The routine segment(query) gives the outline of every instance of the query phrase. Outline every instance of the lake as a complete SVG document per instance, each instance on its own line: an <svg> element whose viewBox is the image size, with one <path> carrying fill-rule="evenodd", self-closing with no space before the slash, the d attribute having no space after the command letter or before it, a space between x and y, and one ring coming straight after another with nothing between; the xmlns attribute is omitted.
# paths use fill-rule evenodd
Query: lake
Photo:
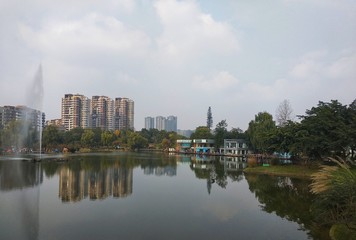
<svg viewBox="0 0 356 240"><path fill-rule="evenodd" d="M64 155L45 155L41 163L24 161L22 157L0 157L0 239L37 239L41 240L56 239L215 239L328 239L328 233L312 221L309 210L313 197L308 191L309 180L246 174L241 171L247 164L234 158L188 156L157 153L137 153L115 152L109 153L74 154Z"/></svg>

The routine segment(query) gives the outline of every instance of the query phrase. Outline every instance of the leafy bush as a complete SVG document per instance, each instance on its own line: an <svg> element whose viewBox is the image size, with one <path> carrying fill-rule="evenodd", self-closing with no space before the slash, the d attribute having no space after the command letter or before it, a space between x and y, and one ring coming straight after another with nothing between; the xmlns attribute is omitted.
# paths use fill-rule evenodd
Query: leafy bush
<svg viewBox="0 0 356 240"><path fill-rule="evenodd" d="M312 207L312 210L316 217L316 221L320 223L329 225L338 224L343 224L353 231L356 231L356 169L349 165L344 161L340 159L338 160L330 158L332 162L336 163L336 166L323 166L320 171L312 175L311 192L317 195L316 200Z"/></svg>

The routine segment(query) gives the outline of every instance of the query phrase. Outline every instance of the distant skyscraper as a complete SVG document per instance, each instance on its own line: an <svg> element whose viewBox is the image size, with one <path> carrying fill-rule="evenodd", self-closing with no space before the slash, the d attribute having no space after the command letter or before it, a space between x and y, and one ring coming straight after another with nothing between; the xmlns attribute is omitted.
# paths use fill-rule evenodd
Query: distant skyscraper
<svg viewBox="0 0 356 240"><path fill-rule="evenodd" d="M150 130L148 129L153 129L154 127L154 118L152 117L146 117L145 120L145 129Z"/></svg>
<svg viewBox="0 0 356 240"><path fill-rule="evenodd" d="M165 130L165 128L166 118L161 116L157 116L156 119L156 129L160 131Z"/></svg>
<svg viewBox="0 0 356 240"><path fill-rule="evenodd" d="M177 117L175 116L168 116L166 120L165 126L165 130L168 132L175 131L173 132L177 132Z"/></svg>
<svg viewBox="0 0 356 240"><path fill-rule="evenodd" d="M121 130L126 129L134 129L134 101L130 99L126 98L115 98L114 110L115 114L115 129Z"/></svg>
<svg viewBox="0 0 356 240"><path fill-rule="evenodd" d="M61 114L62 122L66 130L70 130L77 127L88 128L90 127L90 99L83 95L77 94L65 94L64 98L62 98Z"/></svg>

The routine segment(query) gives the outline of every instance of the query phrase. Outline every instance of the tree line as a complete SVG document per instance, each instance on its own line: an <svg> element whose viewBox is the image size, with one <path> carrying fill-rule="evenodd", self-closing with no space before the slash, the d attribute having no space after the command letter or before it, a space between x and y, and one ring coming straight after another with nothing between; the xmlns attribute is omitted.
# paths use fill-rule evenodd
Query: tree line
<svg viewBox="0 0 356 240"><path fill-rule="evenodd" d="M306 111L304 115L298 115L296 121L290 117L292 110L289 102L285 100L279 105L275 122L271 113L265 112L259 112L249 123L248 128L245 132L238 128L227 129L228 125L225 119L216 124L215 129L210 129L211 126L198 126L190 138L194 139L215 139L215 149L222 147L224 139L245 139L252 153L270 154L274 152L289 153L296 159L319 159L338 156L344 158L355 159L356 151L356 99L350 105L344 105L336 100L325 102L320 101L318 105ZM162 149L175 148L176 140L187 138L174 132L160 131L156 129L144 129L140 131L122 130L109 131L100 129L88 129L76 128L69 131L61 131L54 125L44 127L42 135L42 148L49 151L55 149L61 150L65 147L72 151L82 148L119 148L134 149L149 148ZM20 148L21 143L27 147L35 147L38 133L33 129L26 129L27 135L23 137L23 124L16 122L12 122L0 130L1 141L0 145L3 150L13 146Z"/></svg>
<svg viewBox="0 0 356 240"><path fill-rule="evenodd" d="M287 152L292 154L293 157L300 159L323 159L327 157L338 157L355 160L356 148L356 99L350 105L344 105L335 99L329 102L319 101L318 105L306 111L304 115L297 116L298 120L294 121L286 119L276 124L273 120L272 115L266 112L261 112L256 115L254 120L250 121L249 126L246 132L251 149L257 153Z"/></svg>

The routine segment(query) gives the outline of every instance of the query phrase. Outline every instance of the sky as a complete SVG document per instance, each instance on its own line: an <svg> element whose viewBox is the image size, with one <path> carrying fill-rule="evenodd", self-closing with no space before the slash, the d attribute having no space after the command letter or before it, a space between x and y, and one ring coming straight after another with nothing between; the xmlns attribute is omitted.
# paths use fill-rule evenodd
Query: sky
<svg viewBox="0 0 356 240"><path fill-rule="evenodd" d="M0 105L28 105L26 95L31 91L38 67L42 65L44 97L43 107L47 120L61 118L61 99L68 93L78 93L86 96L101 95L113 98L127 97L135 101L135 130L141 130L144 126L144 118L148 116L178 116L178 129L192 129L206 125L208 107L212 108L213 126L225 119L229 128L248 129L248 124L260 112L266 111L275 117L278 106L286 99L290 102L294 115L301 115L321 101L339 100L344 105L350 104L356 97L356 0L219 0L40 0L0 0Z"/></svg>

